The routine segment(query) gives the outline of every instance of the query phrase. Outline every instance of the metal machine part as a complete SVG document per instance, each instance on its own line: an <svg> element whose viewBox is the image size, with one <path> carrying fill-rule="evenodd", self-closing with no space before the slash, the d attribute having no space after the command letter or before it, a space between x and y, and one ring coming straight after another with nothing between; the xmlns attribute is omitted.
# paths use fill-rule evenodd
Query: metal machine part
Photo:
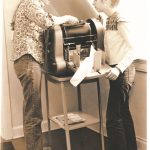
<svg viewBox="0 0 150 150"><path fill-rule="evenodd" d="M96 50L99 48L103 50L104 49L103 44L104 35L103 30L104 32L103 27L100 21L96 19L89 19L85 22L80 22L79 24L73 25L64 24L51 27L45 31L45 39L44 43L45 47L45 68L47 72L52 74L56 76L70 76L74 74L74 73L80 65L80 61L84 60L85 58L89 56L90 52L91 45L93 45Z"/></svg>

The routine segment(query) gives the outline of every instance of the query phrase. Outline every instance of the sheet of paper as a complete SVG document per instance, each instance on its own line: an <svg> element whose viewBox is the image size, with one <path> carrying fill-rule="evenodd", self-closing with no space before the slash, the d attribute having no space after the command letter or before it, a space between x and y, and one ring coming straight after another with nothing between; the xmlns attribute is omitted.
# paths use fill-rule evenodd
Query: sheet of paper
<svg viewBox="0 0 150 150"><path fill-rule="evenodd" d="M70 81L71 84L76 87L87 75L89 73L92 71L94 60L94 54L96 50L95 50L93 46L91 46L90 55L90 56L86 58L81 62L80 66L73 76Z"/></svg>

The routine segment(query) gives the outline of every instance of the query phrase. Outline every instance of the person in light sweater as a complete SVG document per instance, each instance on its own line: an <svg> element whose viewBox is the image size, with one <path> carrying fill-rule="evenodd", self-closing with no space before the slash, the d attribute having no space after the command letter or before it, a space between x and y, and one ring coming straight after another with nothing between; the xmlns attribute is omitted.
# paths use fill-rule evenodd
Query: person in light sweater
<svg viewBox="0 0 150 150"><path fill-rule="evenodd" d="M79 23L78 18L68 15L60 16L56 16L47 13L44 9L45 4L49 4L49 0L21 0L17 7L15 12L13 18L11 25L14 32L13 37L13 49L11 58L14 63L14 68L17 76L22 86L24 98L23 103L23 128L26 145L26 150L41 150L46 149L45 147L43 148L42 132L41 125L43 117L42 117L41 94L41 81L42 73L41 69L44 62L44 50L43 39L42 34L44 30L51 26L66 23L71 24L75 24ZM47 149L47 150L51 150L51 147L47 147Z"/></svg>
<svg viewBox="0 0 150 150"><path fill-rule="evenodd" d="M111 68L104 74L109 80L110 87L108 100L106 118L106 122L108 141L108 150L137 150L136 138L133 120L129 108L129 94L133 85L135 76L135 67L133 62L136 58L136 52L134 39L129 29L129 22L121 16L118 10L119 0L95 0L93 4L97 10L97 11L105 13L107 17L106 24L106 28L104 38L104 45L106 56L106 62Z"/></svg>

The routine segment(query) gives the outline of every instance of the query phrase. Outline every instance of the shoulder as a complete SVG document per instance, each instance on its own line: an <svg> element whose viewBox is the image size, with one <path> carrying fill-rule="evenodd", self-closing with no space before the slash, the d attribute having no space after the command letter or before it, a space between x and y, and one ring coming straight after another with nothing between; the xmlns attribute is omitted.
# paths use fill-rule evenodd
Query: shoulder
<svg viewBox="0 0 150 150"><path fill-rule="evenodd" d="M124 16L119 13L118 12L116 16L117 28L119 30L124 30L122 29L126 30L130 30L131 26L130 28L131 24L131 21L129 20L130 19Z"/></svg>
<svg viewBox="0 0 150 150"><path fill-rule="evenodd" d="M106 30L118 30L119 23L120 24L126 24L127 23L127 19L126 19L119 14L121 13L115 12L111 15L111 16L107 18L106 23Z"/></svg>
<svg viewBox="0 0 150 150"><path fill-rule="evenodd" d="M35 6L42 7L43 4L42 1L38 0L24 0L23 4L24 2L24 5L29 6L33 6L31 5Z"/></svg>
<svg viewBox="0 0 150 150"><path fill-rule="evenodd" d="M117 23L122 22L126 22L127 24L128 20L128 19L120 13L118 12L117 11L114 15L115 20Z"/></svg>

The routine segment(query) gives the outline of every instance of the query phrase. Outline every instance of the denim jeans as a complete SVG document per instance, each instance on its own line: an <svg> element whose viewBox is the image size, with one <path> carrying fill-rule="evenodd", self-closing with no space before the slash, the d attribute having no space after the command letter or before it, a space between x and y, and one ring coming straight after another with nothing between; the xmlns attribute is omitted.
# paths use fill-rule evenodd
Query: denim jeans
<svg viewBox="0 0 150 150"><path fill-rule="evenodd" d="M135 68L133 64L132 64L122 73L121 73L117 79L118 80L111 80L109 81L110 85L110 89L109 94L107 109L106 120L107 131L108 139L108 150L137 150L136 138L135 133L133 121L131 115L129 108L129 93L134 82L135 72Z"/></svg>
<svg viewBox="0 0 150 150"><path fill-rule="evenodd" d="M23 104L23 125L25 141L26 141L27 150L41 150L43 149L42 144L42 137L41 124L43 117L42 119L41 102L41 65L35 61L35 60L31 55L27 54L14 62L14 66L17 76L19 79L23 88L24 99Z"/></svg>

